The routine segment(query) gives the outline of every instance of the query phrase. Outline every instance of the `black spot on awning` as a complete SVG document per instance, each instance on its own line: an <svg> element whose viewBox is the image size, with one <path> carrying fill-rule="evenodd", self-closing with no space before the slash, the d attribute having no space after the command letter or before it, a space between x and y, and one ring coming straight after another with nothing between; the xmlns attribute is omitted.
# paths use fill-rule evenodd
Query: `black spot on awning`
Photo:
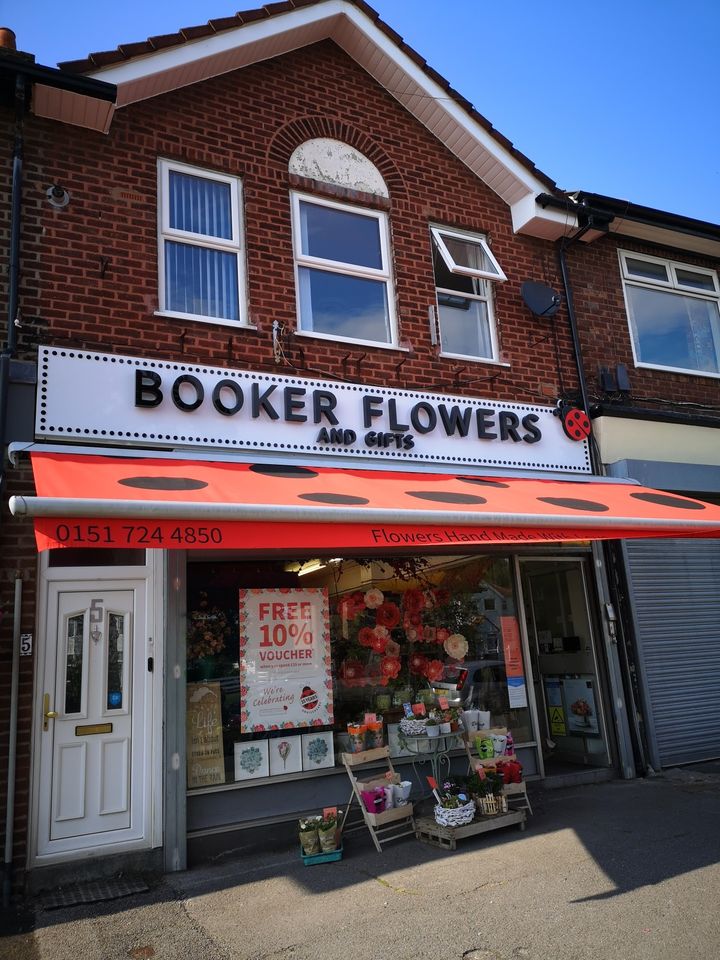
<svg viewBox="0 0 720 960"><path fill-rule="evenodd" d="M610 509L607 505L595 501L580 499L561 497L539 497L538 500L552 505L582 512L606 512Z"/></svg>
<svg viewBox="0 0 720 960"><path fill-rule="evenodd" d="M342 505L365 505L369 503L368 499L361 497L342 494L329 492L325 493L319 492L317 493L307 493L298 495L300 499L320 503Z"/></svg>
<svg viewBox="0 0 720 960"><path fill-rule="evenodd" d="M706 505L702 503L684 498L677 497L669 494L649 492L634 492L629 495L638 500L682 510L689 510L694 511L706 509Z"/></svg>
<svg viewBox="0 0 720 960"><path fill-rule="evenodd" d="M483 504L488 503L486 499L480 496L452 492L436 491L406 491L406 495L413 498L440 503L455 504Z"/></svg>
<svg viewBox="0 0 720 960"><path fill-rule="evenodd" d="M252 472L262 475L285 478L313 478L318 476L318 473L312 469L300 466L276 464L252 464L249 469Z"/></svg>
<svg viewBox="0 0 720 960"><path fill-rule="evenodd" d="M140 489L164 491L183 491L203 489L208 486L207 482L193 478L181 477L165 477L161 476L153 477L147 476L143 477L131 477L118 480L119 484L126 486Z"/></svg>

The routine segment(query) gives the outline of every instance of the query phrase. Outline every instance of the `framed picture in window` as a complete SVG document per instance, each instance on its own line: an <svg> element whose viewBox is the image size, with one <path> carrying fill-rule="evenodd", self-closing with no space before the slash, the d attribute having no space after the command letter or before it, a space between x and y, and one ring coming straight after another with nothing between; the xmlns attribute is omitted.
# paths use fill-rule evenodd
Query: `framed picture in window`
<svg viewBox="0 0 720 960"><path fill-rule="evenodd" d="M255 741L234 743L234 761L235 781L241 781L269 777L269 764L268 739Z"/></svg>
<svg viewBox="0 0 720 960"><path fill-rule="evenodd" d="M334 766L333 731L321 731L302 735L302 767L304 771L326 768Z"/></svg>
<svg viewBox="0 0 720 960"><path fill-rule="evenodd" d="M302 771L302 736L288 736L286 737L276 738L268 740L270 775L275 776Z"/></svg>

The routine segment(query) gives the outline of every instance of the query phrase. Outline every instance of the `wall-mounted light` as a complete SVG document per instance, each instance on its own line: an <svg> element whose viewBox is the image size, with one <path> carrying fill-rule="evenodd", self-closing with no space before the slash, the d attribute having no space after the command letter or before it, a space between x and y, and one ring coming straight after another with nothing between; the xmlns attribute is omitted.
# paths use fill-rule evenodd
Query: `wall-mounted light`
<svg viewBox="0 0 720 960"><path fill-rule="evenodd" d="M70 203L70 195L68 191L58 184L54 184L46 190L46 196L51 206L58 209L63 209Z"/></svg>

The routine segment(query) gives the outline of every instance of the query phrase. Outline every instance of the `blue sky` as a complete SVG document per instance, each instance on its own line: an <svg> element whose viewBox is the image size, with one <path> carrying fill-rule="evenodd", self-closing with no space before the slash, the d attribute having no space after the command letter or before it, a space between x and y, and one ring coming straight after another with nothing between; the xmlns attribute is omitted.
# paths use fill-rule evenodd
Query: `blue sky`
<svg viewBox="0 0 720 960"><path fill-rule="evenodd" d="M582 189L720 224L720 135L717 64L720 35L720 4L715 0L520 0L374 0L370 5L501 132L564 190ZM0 19L17 33L19 48L35 54L38 62L49 65L209 20L261 5L251 0L124 0L111 5L92 0L27 0L1 9Z"/></svg>

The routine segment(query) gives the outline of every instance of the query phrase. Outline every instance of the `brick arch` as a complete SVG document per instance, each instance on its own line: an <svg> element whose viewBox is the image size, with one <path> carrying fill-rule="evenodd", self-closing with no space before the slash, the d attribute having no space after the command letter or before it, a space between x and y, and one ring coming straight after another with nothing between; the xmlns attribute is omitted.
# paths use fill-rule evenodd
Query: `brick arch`
<svg viewBox="0 0 720 960"><path fill-rule="evenodd" d="M324 116L310 116L294 120L279 129L270 143L267 154L268 160L284 165L286 169L293 151L307 140L324 137L338 140L346 143L356 149L375 165L384 179L391 197L406 197L407 193L403 177L394 163L372 138L351 125L335 118Z"/></svg>

